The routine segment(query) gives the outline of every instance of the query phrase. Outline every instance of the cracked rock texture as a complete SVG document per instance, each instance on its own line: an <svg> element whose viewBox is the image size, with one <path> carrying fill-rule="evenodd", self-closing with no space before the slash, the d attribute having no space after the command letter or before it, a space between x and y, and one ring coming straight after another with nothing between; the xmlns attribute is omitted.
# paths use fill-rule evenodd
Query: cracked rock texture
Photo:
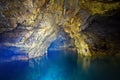
<svg viewBox="0 0 120 80"><path fill-rule="evenodd" d="M97 47L95 49L91 49L95 46L92 45L97 42L96 41L91 44L86 42L85 39L86 38L90 35L93 40L92 41L96 40L96 38L99 39L99 37L96 37L96 31L95 35L91 35L94 31L94 27L93 29L89 28L90 26L94 21L96 17L96 14L105 15L110 16L116 13L116 12L120 7L120 2L112 0L113 1L105 0L107 1L97 0L0 0L0 47L6 46L13 47L18 47L20 51L25 51L29 58L32 58L44 55L47 51L48 48L52 42L56 40L56 39L59 34L60 28L57 28L60 26L66 34L65 36L64 35L61 37L65 38L66 35L71 38L70 39L70 44L76 48L76 49L80 55L88 56L92 56L96 49L97 48L97 50L101 52L99 48L97 43ZM88 31L82 33L81 31L85 31L87 27ZM100 36L103 31L100 29ZM97 26L94 22L93 26ZM99 29L95 27L95 29L95 30ZM102 28L104 27L99 26ZM86 37L83 36L88 36Z"/></svg>

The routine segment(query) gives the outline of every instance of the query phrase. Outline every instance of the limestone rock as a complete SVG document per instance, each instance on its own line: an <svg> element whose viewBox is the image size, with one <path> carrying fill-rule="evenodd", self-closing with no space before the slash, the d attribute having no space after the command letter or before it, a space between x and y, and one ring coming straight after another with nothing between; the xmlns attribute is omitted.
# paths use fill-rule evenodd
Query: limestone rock
<svg viewBox="0 0 120 80"><path fill-rule="evenodd" d="M111 15L112 14L107 12L111 11L116 10L120 8L120 2L113 2L113 3L108 0L106 2L99 0L0 0L0 45L1 47L4 46L10 47L11 46L20 48L20 50L25 51L29 57L30 58L41 56L48 52L47 51L47 50L50 45L57 37L59 29L58 27L60 26L67 35L67 36L71 38L71 41L74 41L74 46L81 55L90 56L91 56L91 52L89 48L89 44L83 39L87 36L83 36L80 32L86 29L94 19L94 18L90 16L98 14L104 15L107 14L107 15ZM114 14L116 11L113 12L113 13ZM90 39L89 42L91 42Z"/></svg>

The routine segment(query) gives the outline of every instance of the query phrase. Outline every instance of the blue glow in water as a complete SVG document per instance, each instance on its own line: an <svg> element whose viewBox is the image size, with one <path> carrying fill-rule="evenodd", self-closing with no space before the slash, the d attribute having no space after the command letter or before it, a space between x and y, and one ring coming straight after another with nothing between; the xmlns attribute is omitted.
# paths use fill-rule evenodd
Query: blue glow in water
<svg viewBox="0 0 120 80"><path fill-rule="evenodd" d="M17 51L21 51L18 49L20 48L7 46L3 46L1 47L0 48L0 63L4 61L9 61L21 59L24 59L28 57L29 56L22 51L20 52Z"/></svg>
<svg viewBox="0 0 120 80"><path fill-rule="evenodd" d="M82 57L78 57L77 54L71 51L49 51L47 56L44 56L40 58L37 58L29 60L20 60L8 62L1 62L0 65L0 80L120 80L120 58L104 57L106 58L98 58Z"/></svg>

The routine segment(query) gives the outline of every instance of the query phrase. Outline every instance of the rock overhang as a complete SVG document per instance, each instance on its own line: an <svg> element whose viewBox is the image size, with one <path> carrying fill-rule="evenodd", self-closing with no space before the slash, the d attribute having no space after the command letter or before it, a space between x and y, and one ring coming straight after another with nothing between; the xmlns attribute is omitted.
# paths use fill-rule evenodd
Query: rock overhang
<svg viewBox="0 0 120 80"><path fill-rule="evenodd" d="M93 16L96 14L107 15L114 14L114 12L110 13L107 13L107 12L119 9L120 7L120 3L118 2L113 2L115 3L109 2L103 2L98 0L93 1L89 0L88 1L84 0L75 0L77 1L71 0L24 0L17 0L19 1L13 0L12 1L6 0L2 0L0 3L0 18L1 16L0 25L0 30L1 46L3 45L8 46L12 46L20 48L20 50L25 50L29 57L30 58L32 58L44 55L46 52L47 54L47 50L50 45L57 37L59 30L58 26L62 26L60 27L64 29L62 30L67 33L67 37L68 35L72 40L73 41L72 44L77 50L80 55L88 56L92 56L94 52L94 50L91 51L91 47L85 40L88 36L81 34L81 30L82 31L88 27L91 24L95 17Z"/></svg>

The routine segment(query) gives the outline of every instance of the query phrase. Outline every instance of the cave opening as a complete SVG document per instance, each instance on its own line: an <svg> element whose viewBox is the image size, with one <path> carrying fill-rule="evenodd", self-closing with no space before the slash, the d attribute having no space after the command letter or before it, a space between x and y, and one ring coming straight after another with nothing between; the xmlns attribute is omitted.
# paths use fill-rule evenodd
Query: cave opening
<svg viewBox="0 0 120 80"><path fill-rule="evenodd" d="M50 45L48 48L48 52L50 50L63 50L67 49L65 50L69 49L67 50L71 49L71 51L73 47L74 49L74 46L73 39L68 36L70 35L66 33L62 27L58 27L58 32L56 38Z"/></svg>

